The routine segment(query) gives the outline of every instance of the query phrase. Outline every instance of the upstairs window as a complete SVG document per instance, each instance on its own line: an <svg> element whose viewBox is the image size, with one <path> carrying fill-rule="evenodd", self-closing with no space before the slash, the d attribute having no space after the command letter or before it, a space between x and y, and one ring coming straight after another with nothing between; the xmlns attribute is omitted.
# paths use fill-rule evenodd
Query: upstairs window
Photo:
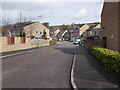
<svg viewBox="0 0 120 90"><path fill-rule="evenodd" d="M42 33L43 32L40 32L40 36Z"/></svg>

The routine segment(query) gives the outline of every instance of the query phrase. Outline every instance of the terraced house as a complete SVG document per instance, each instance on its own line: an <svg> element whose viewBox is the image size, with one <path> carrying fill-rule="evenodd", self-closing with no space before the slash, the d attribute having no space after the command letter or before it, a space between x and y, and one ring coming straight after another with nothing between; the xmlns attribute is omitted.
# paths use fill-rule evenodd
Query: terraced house
<svg viewBox="0 0 120 90"><path fill-rule="evenodd" d="M111 49L117 51L119 51L120 53L120 2L104 2L103 10L101 16L101 25L102 29L100 35L101 39L103 39L104 43L103 42L105 48Z"/></svg>

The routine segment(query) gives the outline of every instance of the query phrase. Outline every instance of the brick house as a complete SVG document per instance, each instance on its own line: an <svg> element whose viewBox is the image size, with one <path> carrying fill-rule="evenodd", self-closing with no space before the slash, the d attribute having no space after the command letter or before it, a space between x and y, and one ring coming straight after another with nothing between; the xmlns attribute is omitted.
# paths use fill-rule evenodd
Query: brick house
<svg viewBox="0 0 120 90"><path fill-rule="evenodd" d="M120 53L120 2L104 2L103 10L101 16L101 25L102 29L100 33L101 40L102 38L104 43L104 47L109 48L107 49L111 49L117 51L119 51Z"/></svg>

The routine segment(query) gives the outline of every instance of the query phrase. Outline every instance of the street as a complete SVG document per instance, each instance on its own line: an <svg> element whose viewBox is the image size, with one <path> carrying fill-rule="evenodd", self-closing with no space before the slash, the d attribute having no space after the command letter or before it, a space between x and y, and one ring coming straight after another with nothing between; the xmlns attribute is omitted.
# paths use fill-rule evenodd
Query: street
<svg viewBox="0 0 120 90"><path fill-rule="evenodd" d="M2 87L5 88L70 88L70 71L72 63L74 52L74 48L77 47L72 44L73 43L66 42L59 42L57 45L44 48L37 49L30 53L28 53L11 57L5 58L2 59L2 79Z"/></svg>
<svg viewBox="0 0 120 90"><path fill-rule="evenodd" d="M2 88L66 88L71 90L71 70L73 63L71 63L75 60L73 59L76 54L76 56L74 65L74 77L73 77L78 88L100 88L103 90L107 90L104 88L109 88L118 89L119 85L118 78L116 77L111 73L105 70L105 69L96 59L91 56L86 47L79 47L78 45L74 45L70 42L64 42L66 41L63 42L59 42L55 45L42 48L40 48L33 50L33 52L21 54L16 56L8 57L2 59Z"/></svg>

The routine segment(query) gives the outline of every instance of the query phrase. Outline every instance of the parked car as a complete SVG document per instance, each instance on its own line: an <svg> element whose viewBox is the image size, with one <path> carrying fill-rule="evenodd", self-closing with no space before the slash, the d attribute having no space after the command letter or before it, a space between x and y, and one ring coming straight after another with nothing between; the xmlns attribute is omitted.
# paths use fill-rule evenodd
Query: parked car
<svg viewBox="0 0 120 90"><path fill-rule="evenodd" d="M78 43L82 40L78 39L75 39L73 42L73 44L80 44Z"/></svg>

